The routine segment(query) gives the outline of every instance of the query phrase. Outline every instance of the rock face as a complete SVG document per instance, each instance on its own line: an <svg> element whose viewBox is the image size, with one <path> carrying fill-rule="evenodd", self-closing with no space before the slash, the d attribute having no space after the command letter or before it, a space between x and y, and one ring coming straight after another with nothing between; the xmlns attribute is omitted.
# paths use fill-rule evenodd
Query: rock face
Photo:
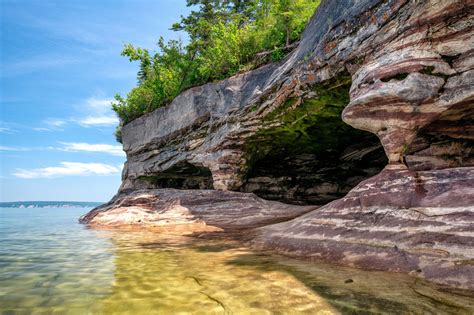
<svg viewBox="0 0 474 315"><path fill-rule="evenodd" d="M81 221L101 225L175 225L184 222L197 222L213 229L252 229L257 235L253 242L256 247L370 269L409 272L442 284L474 291L474 153L474 3L461 0L430 0L424 1L390 0L328 1L322 3L309 23L297 48L282 61L222 81L186 90L170 104L127 124L122 131L124 149L128 155L119 194L108 204L83 217ZM261 197L293 204L327 205L320 208L285 205L238 192L252 192ZM263 226L293 218L288 222Z"/></svg>
<svg viewBox="0 0 474 315"><path fill-rule="evenodd" d="M389 166L378 175L361 183L344 197L316 210L290 221L261 228L254 242L256 247L275 250L289 255L324 260L371 270L383 270L412 273L435 282L466 289L474 290L474 193L474 168L456 168L434 171L413 171Z"/></svg>
<svg viewBox="0 0 474 315"><path fill-rule="evenodd" d="M234 232L240 230L247 230L291 219L316 209L316 206L295 206L273 201L269 201L259 198L254 195L235 192L212 190L192 190L159 189L155 190L137 190L131 193L117 195L107 204L93 210L80 218L80 221L95 226L122 228L145 228L158 231L177 230L183 233L215 232L219 231Z"/></svg>

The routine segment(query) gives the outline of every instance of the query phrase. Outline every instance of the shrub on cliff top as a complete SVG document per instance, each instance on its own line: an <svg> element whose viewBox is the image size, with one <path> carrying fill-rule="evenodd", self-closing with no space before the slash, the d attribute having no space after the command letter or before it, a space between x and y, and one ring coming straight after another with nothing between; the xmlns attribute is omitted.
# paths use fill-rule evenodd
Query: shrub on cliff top
<svg viewBox="0 0 474 315"><path fill-rule="evenodd" d="M241 71L246 71L259 66L264 62L279 60L294 42L298 40L301 32L321 0L188 0L186 5L197 7L186 17L182 17L181 21L172 25L173 30L187 32L191 41L185 46L179 39L166 42L161 37L158 42L158 51L152 52L146 49L127 44L123 47L122 56L128 57L131 62L139 61L138 84L124 97L117 95L112 105L123 125L142 115L168 103L181 92L190 87L226 78Z"/></svg>

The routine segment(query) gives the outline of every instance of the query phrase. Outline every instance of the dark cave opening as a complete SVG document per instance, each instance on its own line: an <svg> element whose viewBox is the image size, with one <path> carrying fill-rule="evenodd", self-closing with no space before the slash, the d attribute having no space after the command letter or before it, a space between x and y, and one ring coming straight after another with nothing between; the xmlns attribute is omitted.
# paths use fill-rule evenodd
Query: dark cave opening
<svg viewBox="0 0 474 315"><path fill-rule="evenodd" d="M438 169L457 167L474 166L474 108L471 101L461 102L453 106L432 123L418 131L417 135L413 142L408 146L403 155L404 161L408 168L415 171Z"/></svg>
<svg viewBox="0 0 474 315"><path fill-rule="evenodd" d="M342 197L360 182L379 173L387 163L387 158L376 136L352 135L346 138L354 143L344 148L333 148L322 154L311 152L293 152L284 148L275 148L272 152L256 162L248 173L246 182L241 190L245 192L252 192L265 199L280 201L293 204L309 204L322 205Z"/></svg>
<svg viewBox="0 0 474 315"><path fill-rule="evenodd" d="M355 129L343 122L341 118L342 111L349 102L350 76L346 75L327 81L316 88L313 95L303 100L290 100L282 107L270 114L267 122L272 126L277 120L278 126L264 129L249 141L247 150L252 158L252 163L241 191L252 192L265 199L282 201L286 203L322 205L342 197L351 189L363 180L376 175L384 168L388 161L378 137L365 131Z"/></svg>
<svg viewBox="0 0 474 315"><path fill-rule="evenodd" d="M213 181L211 172L208 168L195 166L185 161L175 165L169 169L149 176L142 176L139 178L142 182L146 183L148 187L153 189L160 188L192 189L213 189Z"/></svg>

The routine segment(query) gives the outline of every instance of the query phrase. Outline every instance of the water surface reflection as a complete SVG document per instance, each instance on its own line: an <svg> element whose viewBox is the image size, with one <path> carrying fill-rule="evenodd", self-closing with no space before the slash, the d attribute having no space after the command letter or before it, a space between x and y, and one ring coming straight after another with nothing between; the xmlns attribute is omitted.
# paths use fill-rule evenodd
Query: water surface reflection
<svg viewBox="0 0 474 315"><path fill-rule="evenodd" d="M100 231L88 229L76 223L76 219L85 209L0 209L0 314L53 314L176 314L270 314L407 313L414 314L437 313L468 314L474 311L473 301L467 297L439 291L433 286L404 275L376 272L367 272L323 264L304 262L266 253L252 251L235 242L166 235L148 232Z"/></svg>

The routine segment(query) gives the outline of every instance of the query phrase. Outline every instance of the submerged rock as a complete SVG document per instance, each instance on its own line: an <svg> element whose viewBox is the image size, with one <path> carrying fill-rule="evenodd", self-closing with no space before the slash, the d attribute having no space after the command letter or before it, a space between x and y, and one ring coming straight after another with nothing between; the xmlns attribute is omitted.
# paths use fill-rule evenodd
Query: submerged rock
<svg viewBox="0 0 474 315"><path fill-rule="evenodd" d="M411 273L441 284L474 291L474 109L473 4L466 1L349 0L333 1L323 1L308 25L297 48L280 62L183 92L171 104L130 122L122 130L124 148L127 158L118 195L109 203L82 217L80 221L98 226L186 226L178 231L252 230L254 246L293 255L371 269ZM263 199L241 192L252 192L261 197L293 204L327 205L322 207L289 205Z"/></svg>

